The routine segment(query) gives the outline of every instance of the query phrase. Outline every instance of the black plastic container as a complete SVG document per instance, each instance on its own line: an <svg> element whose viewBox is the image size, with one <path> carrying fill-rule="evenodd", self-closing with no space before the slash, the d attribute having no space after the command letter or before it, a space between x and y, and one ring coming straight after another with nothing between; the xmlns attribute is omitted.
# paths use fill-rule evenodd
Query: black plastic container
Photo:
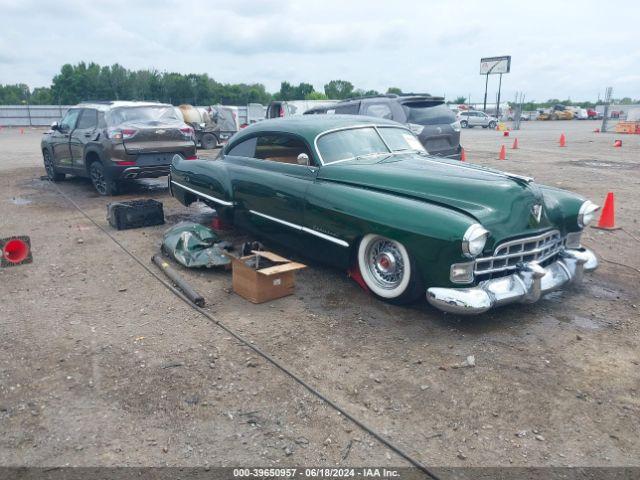
<svg viewBox="0 0 640 480"><path fill-rule="evenodd" d="M165 224L164 218L163 203L150 199L145 200L137 200L121 202L114 202L107 205L108 213L107 217L110 225L116 229L121 230L159 225Z"/></svg>

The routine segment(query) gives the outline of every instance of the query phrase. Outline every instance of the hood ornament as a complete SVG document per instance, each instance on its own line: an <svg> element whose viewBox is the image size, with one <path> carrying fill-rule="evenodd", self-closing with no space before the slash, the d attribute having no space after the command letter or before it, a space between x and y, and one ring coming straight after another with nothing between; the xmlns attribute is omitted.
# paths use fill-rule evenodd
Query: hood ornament
<svg viewBox="0 0 640 480"><path fill-rule="evenodd" d="M531 208L531 214L538 224L540 223L543 210L543 208L541 204L534 204Z"/></svg>

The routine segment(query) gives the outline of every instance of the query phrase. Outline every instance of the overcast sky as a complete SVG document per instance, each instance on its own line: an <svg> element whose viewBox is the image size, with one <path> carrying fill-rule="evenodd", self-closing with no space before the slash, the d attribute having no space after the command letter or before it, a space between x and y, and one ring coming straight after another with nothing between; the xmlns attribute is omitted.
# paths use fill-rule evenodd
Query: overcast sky
<svg viewBox="0 0 640 480"><path fill-rule="evenodd" d="M444 1L360 0L286 1L267 0L183 1L146 1L0 0L0 83L28 83L31 87L48 86L62 64L89 61L105 64L119 63L130 69L149 68L186 73L206 73L220 82L264 83L269 91L278 91L281 80L312 83L319 91L329 79L349 79L357 88L383 90L392 85L408 91L446 95L449 100L461 95L480 102L484 91L484 77L479 76L479 61L482 56L512 55L511 73L503 77L503 98L512 99L515 91L524 91L528 100L564 99L593 100L611 84L615 97L640 98L640 1L592 1ZM497 75L489 80L489 100L495 98Z"/></svg>

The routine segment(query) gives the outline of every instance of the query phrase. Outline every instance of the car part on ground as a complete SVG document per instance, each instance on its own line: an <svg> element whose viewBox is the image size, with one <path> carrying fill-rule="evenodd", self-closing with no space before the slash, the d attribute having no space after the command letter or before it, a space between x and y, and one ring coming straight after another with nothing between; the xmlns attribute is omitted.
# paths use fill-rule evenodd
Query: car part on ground
<svg viewBox="0 0 640 480"><path fill-rule="evenodd" d="M172 283L178 287L190 301L199 307L205 307L205 299L168 264L158 253L152 256L152 262L159 267L162 272L172 281Z"/></svg>
<svg viewBox="0 0 640 480"><path fill-rule="evenodd" d="M30 263L33 261L31 249L31 244L30 237L26 236L13 236L0 239L0 267L10 267Z"/></svg>
<svg viewBox="0 0 640 480"><path fill-rule="evenodd" d="M192 268L207 268L223 266L230 264L230 260L226 253L231 247L227 242L221 242L216 234L209 228L198 223L190 222L180 222L167 230L163 236L162 251L185 267Z"/></svg>
<svg viewBox="0 0 640 480"><path fill-rule="evenodd" d="M175 160L170 170L171 194L186 206L198 199L216 208L220 218L314 258L347 270L357 263L364 282L376 296L392 303L405 303L429 291L445 293L449 299L459 295L486 296L481 308L462 310L478 314L489 302L489 307L504 304L506 298L534 300L540 297L535 294L580 281L581 271L592 271L598 262L588 261L582 270L577 267L581 254L580 235L598 207L572 193L534 183L531 178L428 155L410 129L388 120L346 115L310 115L298 118L266 120L237 133L216 162ZM514 287L503 300L489 301L493 292L503 288L504 282ZM520 292L517 285L538 272L544 279ZM297 160L304 153L309 163L301 166ZM446 301L430 303L442 308Z"/></svg>
<svg viewBox="0 0 640 480"><path fill-rule="evenodd" d="M144 199L121 202L112 202L107 205L107 218L110 225L117 230L121 230L160 225L165 224L163 205L161 202L151 199Z"/></svg>
<svg viewBox="0 0 640 480"><path fill-rule="evenodd" d="M186 158L195 158L196 152L193 129L184 123L181 116L173 106L161 103L116 101L83 103L69 109L60 122L55 122L42 138L41 149L45 168L50 181L62 181L67 174L90 178L97 191L102 195L112 195L118 193L118 183L126 179L159 177L168 173L171 160L176 153Z"/></svg>

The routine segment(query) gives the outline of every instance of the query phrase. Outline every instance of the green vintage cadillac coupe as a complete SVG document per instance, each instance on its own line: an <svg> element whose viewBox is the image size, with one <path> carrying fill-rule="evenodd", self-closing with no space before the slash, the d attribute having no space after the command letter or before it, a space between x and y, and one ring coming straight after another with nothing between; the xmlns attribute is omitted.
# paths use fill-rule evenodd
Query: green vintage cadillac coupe
<svg viewBox="0 0 640 480"><path fill-rule="evenodd" d="M263 121L246 128L232 138L217 160L190 160L175 156L169 179L171 194L186 206L198 199L214 207L225 221L295 249L305 255L342 268L358 268L369 289L379 298L396 303L412 301L423 295L434 306L444 311L465 314L481 313L493 307L515 302L534 303L545 293L580 281L584 272L597 268L596 256L580 245L581 231L592 219L598 206L572 193L534 183L530 178L430 156L410 130L394 122L360 116L316 115Z"/></svg>

